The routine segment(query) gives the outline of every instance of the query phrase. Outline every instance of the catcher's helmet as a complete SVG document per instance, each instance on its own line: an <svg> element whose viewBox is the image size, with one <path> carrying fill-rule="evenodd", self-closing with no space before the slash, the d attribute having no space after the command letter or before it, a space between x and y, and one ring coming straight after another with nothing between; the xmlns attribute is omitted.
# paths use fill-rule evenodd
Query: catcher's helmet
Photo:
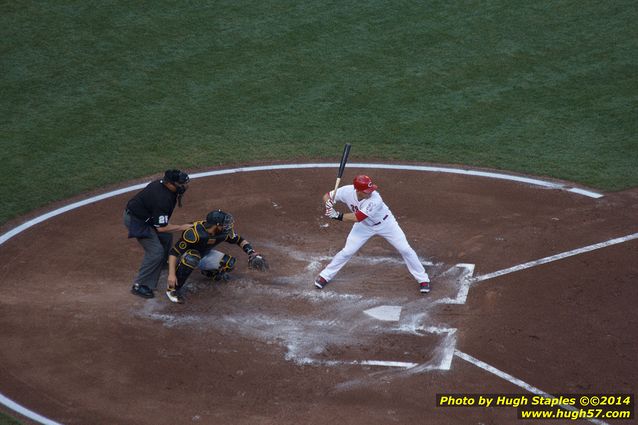
<svg viewBox="0 0 638 425"><path fill-rule="evenodd" d="M372 181L370 177L366 175L359 175L354 178L353 183L356 190L362 192L369 194L376 190L377 190L378 186L372 183Z"/></svg>
<svg viewBox="0 0 638 425"><path fill-rule="evenodd" d="M227 232L231 230L234 224L234 219L232 215L221 210L217 210L207 213L205 225L208 228L212 226L218 225L222 226L222 231Z"/></svg>
<svg viewBox="0 0 638 425"><path fill-rule="evenodd" d="M182 185L187 184L190 180L188 174L177 169L173 169L171 170L166 170L163 180L165 182Z"/></svg>

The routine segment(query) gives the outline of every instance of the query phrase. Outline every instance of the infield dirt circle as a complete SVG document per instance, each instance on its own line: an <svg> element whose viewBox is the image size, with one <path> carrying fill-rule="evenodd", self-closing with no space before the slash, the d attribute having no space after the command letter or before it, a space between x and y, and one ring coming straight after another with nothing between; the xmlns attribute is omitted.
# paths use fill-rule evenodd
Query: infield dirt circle
<svg viewBox="0 0 638 425"><path fill-rule="evenodd" d="M399 256L386 241L371 239L323 292L312 287L315 275L343 245L351 225L324 219L320 197L334 185L335 168L268 170L217 175L194 179L171 223L203 219L209 210L220 208L236 216L236 231L267 257L272 267L267 274L247 269L246 255L235 245L224 244L219 248L239 259L230 281L211 283L197 272L192 275L186 305L171 304L161 290L149 301L128 292L144 252L135 240L127 239L121 216L132 191L61 214L25 230L0 246L2 348L0 352L0 394L61 424L507 424L517 422L515 408L436 407L436 394L527 393L519 386L459 356L465 354L546 393L635 393L638 375L636 365L638 317L638 240L633 239L472 284L463 303L458 295L471 278L638 232L638 190L607 194L597 199L568 191L476 176L402 170L347 167L343 181L347 183L358 173L370 174L432 278L432 293L422 296ZM159 282L165 288L166 272Z"/></svg>

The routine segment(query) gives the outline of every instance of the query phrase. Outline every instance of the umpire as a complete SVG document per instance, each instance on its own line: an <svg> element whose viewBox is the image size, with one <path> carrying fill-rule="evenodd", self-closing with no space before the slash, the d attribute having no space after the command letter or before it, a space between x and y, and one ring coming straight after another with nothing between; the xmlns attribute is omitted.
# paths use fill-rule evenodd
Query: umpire
<svg viewBox="0 0 638 425"><path fill-rule="evenodd" d="M154 291L157 287L162 267L166 263L169 251L172 245L172 236L170 232L183 231L190 228L192 224L175 225L168 223L176 204L181 207L181 198L186 191L190 179L188 175L180 170L172 169L165 172L163 179L151 182L141 191L128 201L124 215L124 223L128 230L128 238L136 238L145 251L143 259L131 290L133 294L146 298L154 298Z"/></svg>

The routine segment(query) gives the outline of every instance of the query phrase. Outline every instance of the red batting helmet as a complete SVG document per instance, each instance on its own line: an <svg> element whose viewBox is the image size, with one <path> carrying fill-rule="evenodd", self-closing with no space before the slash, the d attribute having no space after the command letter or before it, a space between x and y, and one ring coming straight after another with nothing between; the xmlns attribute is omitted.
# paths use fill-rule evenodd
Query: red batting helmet
<svg viewBox="0 0 638 425"><path fill-rule="evenodd" d="M359 175L354 178L353 183L356 190L362 192L369 194L376 190L378 186L373 184L371 178L366 175Z"/></svg>

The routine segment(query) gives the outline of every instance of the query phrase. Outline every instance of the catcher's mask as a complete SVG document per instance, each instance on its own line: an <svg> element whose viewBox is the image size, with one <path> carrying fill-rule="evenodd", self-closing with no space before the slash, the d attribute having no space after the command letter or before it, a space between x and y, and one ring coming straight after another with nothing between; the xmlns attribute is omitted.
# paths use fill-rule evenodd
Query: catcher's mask
<svg viewBox="0 0 638 425"><path fill-rule="evenodd" d="M207 214L206 219L205 226L208 228L218 225L222 227L222 233L229 233L232 229L234 225L234 219L232 215L221 210L215 210L217 211L212 211Z"/></svg>
<svg viewBox="0 0 638 425"><path fill-rule="evenodd" d="M178 194L183 193L186 191L185 185L189 183L190 179L187 173L181 171L177 169L173 169L171 170L166 170L164 175L163 182L171 183L177 187Z"/></svg>

